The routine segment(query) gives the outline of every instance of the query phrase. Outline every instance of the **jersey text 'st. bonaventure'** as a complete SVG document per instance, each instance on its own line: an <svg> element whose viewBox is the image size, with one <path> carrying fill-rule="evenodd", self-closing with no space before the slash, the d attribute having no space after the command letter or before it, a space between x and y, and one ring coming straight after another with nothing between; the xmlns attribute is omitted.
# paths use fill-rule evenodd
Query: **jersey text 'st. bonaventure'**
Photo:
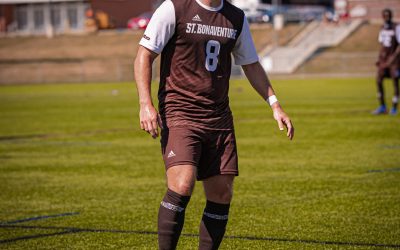
<svg viewBox="0 0 400 250"><path fill-rule="evenodd" d="M161 53L161 69L159 95L159 111L164 123L168 127L192 126L206 129L223 130L233 129L232 116L229 106L228 94L232 55L237 65L243 65L257 62L258 58L243 11L237 8L226 1L221 1L221 6L214 8L203 5L199 0L166 0L155 12L140 42L141 45L156 53Z"/></svg>

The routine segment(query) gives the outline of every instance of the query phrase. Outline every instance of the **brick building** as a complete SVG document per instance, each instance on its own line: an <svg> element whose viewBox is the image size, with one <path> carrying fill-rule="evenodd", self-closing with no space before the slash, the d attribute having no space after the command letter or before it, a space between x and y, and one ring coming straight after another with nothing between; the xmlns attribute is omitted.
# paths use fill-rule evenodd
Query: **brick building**
<svg viewBox="0 0 400 250"><path fill-rule="evenodd" d="M0 32L2 33L9 32L22 35L41 35L46 34L50 36L59 33L76 33L83 32L85 28L85 10L89 7L89 3L85 0L0 0Z"/></svg>
<svg viewBox="0 0 400 250"><path fill-rule="evenodd" d="M161 4L162 0L91 0L91 5L94 11L102 11L108 14L108 15L113 22L116 28L126 28L128 20L133 17L137 16L145 12L152 11Z"/></svg>
<svg viewBox="0 0 400 250"><path fill-rule="evenodd" d="M128 20L145 12L153 11L163 0L72 0L0 0L0 33L11 33L19 35L45 35L52 36L53 34L76 33L80 33L85 32L85 22L86 18L85 11L90 8L99 12L105 13L112 23L114 28L126 28Z"/></svg>

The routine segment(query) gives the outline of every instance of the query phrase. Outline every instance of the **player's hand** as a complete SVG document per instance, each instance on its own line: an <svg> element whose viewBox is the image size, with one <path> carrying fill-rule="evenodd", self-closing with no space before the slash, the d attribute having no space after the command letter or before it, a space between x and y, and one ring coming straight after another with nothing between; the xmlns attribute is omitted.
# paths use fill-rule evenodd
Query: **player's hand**
<svg viewBox="0 0 400 250"><path fill-rule="evenodd" d="M277 102L272 105L273 112L273 116L274 118L277 122L280 130L283 131L286 127L287 131L287 135L290 140L292 140L294 136L294 126L293 126L291 121L287 114L285 113L278 102Z"/></svg>
<svg viewBox="0 0 400 250"><path fill-rule="evenodd" d="M158 127L161 127L161 120L159 115L157 111L152 104L146 104L140 106L140 110L139 114L140 118L140 125L142 130L144 130L150 134L154 139L158 137L159 135Z"/></svg>
<svg viewBox="0 0 400 250"><path fill-rule="evenodd" d="M384 62L382 66L385 68L387 68L391 66L393 62L393 60L394 59L390 58L385 62Z"/></svg>

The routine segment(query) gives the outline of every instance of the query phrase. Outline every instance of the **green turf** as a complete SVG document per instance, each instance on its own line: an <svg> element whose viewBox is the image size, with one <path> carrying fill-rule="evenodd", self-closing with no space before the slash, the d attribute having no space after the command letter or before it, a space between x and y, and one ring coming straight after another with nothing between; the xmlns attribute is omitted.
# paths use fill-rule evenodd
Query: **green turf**
<svg viewBox="0 0 400 250"><path fill-rule="evenodd" d="M296 130L295 140L291 142L277 128L269 109L245 81L232 81L230 99L234 114L239 151L240 175L235 184L235 192L227 232L228 236L254 237L252 239L226 238L220 249L379 249L383 245L400 248L400 117L373 116L368 113L376 106L374 79L311 79L305 80L276 80L274 85L280 100L293 119ZM158 140L153 140L138 128L138 104L133 84L118 83L114 84L84 84L12 86L0 87L0 191L0 249L155 249L157 245L156 236L139 232L155 232L158 206L165 190L164 170L161 158ZM199 182L187 210L184 234L196 234L204 203L202 188ZM71 212L80 213L75 215L9 224L4 223L31 217L61 214ZM178 249L196 249L198 237L182 236ZM389 101L392 91L389 81L387 87Z"/></svg>

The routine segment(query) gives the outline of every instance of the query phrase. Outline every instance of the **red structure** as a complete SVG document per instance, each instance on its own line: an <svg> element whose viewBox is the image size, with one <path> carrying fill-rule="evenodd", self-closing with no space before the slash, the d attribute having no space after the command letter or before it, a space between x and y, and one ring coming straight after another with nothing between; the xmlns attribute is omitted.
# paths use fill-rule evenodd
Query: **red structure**
<svg viewBox="0 0 400 250"><path fill-rule="evenodd" d="M135 17L145 12L149 11L153 11L162 1L158 0L91 0L90 2L92 7L94 11L101 11L107 13L116 28L127 28L127 22L130 18Z"/></svg>
<svg viewBox="0 0 400 250"><path fill-rule="evenodd" d="M7 26L11 24L14 18L14 6L12 5L0 5L0 33L3 33L7 31Z"/></svg>

